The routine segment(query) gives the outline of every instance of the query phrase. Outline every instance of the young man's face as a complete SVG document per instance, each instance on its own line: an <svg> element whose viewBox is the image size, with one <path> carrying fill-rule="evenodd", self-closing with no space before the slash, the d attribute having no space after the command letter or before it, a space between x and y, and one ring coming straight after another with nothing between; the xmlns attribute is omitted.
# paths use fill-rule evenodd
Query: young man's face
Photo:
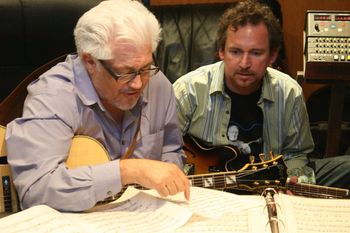
<svg viewBox="0 0 350 233"><path fill-rule="evenodd" d="M218 52L225 65L225 77L226 83L230 90L238 94L247 95L259 89L261 81L263 78L267 67L273 63L277 56L277 51L270 54L269 39L268 32L266 26L262 23L256 25L246 24L248 25L239 28L235 32L232 27L229 27L227 31L227 37L225 47Z"/></svg>

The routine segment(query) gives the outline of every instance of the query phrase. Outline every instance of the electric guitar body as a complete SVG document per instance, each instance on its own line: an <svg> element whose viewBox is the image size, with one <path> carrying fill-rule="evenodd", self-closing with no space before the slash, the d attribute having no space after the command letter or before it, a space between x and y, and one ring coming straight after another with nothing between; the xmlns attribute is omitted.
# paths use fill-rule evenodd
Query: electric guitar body
<svg viewBox="0 0 350 233"><path fill-rule="evenodd" d="M201 174L211 172L234 171L238 171L242 169L243 165L250 163L248 156L244 156L240 153L239 149L235 147L230 145L216 146L207 146L202 142L198 139L190 135L186 135L182 138L184 139L184 150L187 158L186 163L192 165L193 165L193 169L192 174Z"/></svg>

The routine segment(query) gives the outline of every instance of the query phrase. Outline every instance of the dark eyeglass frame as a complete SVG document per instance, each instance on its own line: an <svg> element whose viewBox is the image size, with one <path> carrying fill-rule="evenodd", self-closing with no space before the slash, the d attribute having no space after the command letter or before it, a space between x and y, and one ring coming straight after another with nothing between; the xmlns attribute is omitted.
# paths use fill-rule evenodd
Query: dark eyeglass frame
<svg viewBox="0 0 350 233"><path fill-rule="evenodd" d="M146 78L150 78L157 74L160 70L160 68L159 67L155 65L151 65L151 68L147 69L142 69L132 72L123 74L119 74L114 71L113 70L106 62L106 60L98 59L98 60L101 64L106 70L114 79L123 83L127 83L131 81L137 77L139 75L143 78L148 77Z"/></svg>

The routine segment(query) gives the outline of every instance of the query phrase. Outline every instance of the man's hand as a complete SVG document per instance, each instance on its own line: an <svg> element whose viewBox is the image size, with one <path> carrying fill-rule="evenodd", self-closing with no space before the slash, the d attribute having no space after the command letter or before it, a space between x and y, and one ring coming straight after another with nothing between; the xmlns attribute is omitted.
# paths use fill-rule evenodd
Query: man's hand
<svg viewBox="0 0 350 233"><path fill-rule="evenodd" d="M174 195L179 192L183 191L185 196L186 200L189 200L190 192L189 180L188 179L180 168L178 168L175 164L152 160L142 159L126 159L124 160L120 160L120 172L122 181L122 185L125 185L135 183L147 188L154 189L163 197L170 195Z"/></svg>
<svg viewBox="0 0 350 233"><path fill-rule="evenodd" d="M292 184L296 184L298 181L298 177L296 176L291 176L289 179L288 183ZM294 195L292 191L288 190L286 190L286 193L290 195Z"/></svg>

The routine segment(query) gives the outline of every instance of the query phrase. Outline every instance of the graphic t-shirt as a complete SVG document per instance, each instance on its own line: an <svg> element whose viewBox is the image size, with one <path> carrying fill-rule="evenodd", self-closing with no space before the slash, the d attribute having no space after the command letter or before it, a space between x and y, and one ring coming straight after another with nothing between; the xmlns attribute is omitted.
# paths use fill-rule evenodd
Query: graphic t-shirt
<svg viewBox="0 0 350 233"><path fill-rule="evenodd" d="M227 138L240 150L241 154L248 155L254 155L258 159L258 155L263 152L262 145L263 145L262 134L263 117L262 110L256 105L261 95L261 87L255 92L251 94L247 95L242 95L235 93L231 92L225 84L225 90L231 98L231 113L229 125L227 131Z"/></svg>

